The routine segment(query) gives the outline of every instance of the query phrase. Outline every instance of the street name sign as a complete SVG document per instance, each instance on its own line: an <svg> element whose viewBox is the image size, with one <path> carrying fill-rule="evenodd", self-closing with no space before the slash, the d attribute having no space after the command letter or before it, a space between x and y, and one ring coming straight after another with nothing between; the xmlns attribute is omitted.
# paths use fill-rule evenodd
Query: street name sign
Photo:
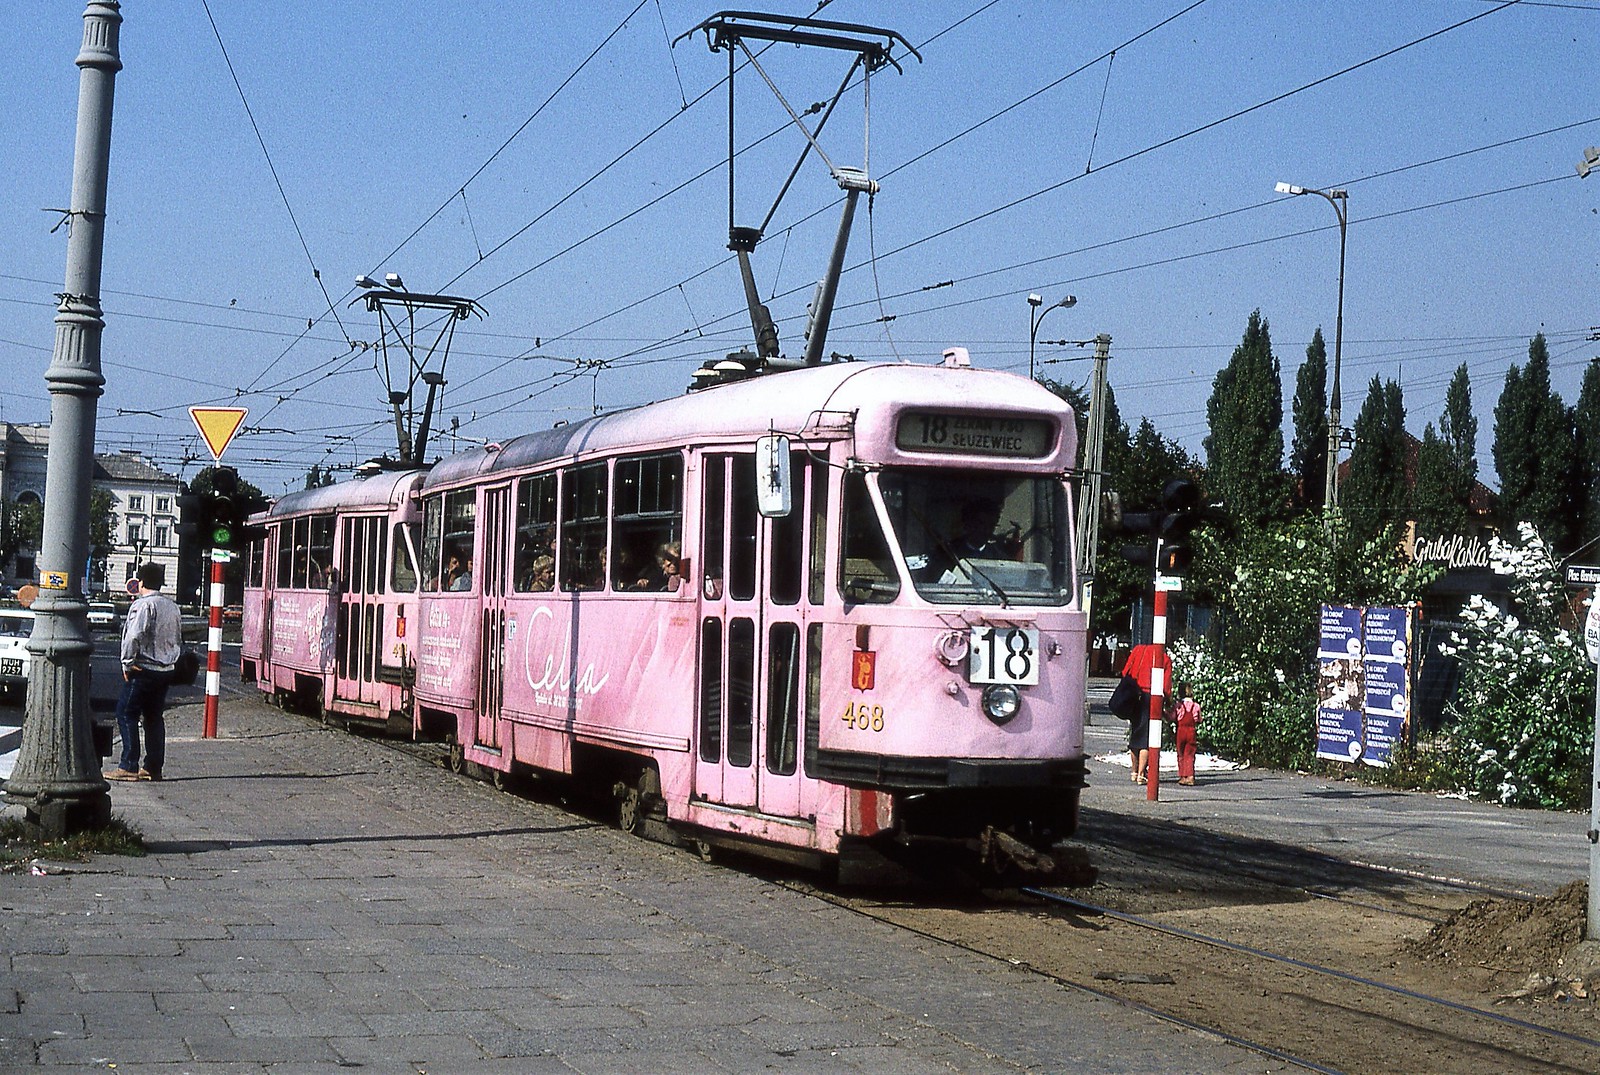
<svg viewBox="0 0 1600 1075"><path fill-rule="evenodd" d="M1600 585L1600 566L1592 565L1568 564L1565 569L1565 581L1567 586L1571 588L1582 588Z"/></svg>

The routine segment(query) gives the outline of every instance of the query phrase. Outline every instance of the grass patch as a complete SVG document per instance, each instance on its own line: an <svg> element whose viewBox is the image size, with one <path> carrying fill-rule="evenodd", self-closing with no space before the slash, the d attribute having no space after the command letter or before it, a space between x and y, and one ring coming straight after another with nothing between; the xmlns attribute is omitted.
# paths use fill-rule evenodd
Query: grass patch
<svg viewBox="0 0 1600 1075"><path fill-rule="evenodd" d="M44 840L28 825L18 818L0 819L0 871L16 871L36 859L85 862L94 854L112 854L141 857L147 853L142 835L120 818L114 818L106 828L82 832L62 840Z"/></svg>

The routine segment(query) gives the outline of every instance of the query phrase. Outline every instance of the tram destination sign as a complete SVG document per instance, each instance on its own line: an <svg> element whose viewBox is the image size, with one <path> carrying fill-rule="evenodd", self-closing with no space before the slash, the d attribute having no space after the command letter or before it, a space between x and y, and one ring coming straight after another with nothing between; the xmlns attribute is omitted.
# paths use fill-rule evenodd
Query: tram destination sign
<svg viewBox="0 0 1600 1075"><path fill-rule="evenodd" d="M1054 443L1056 425L1049 419L956 412L908 411L900 416L896 431L896 446L901 450L917 452L935 452L966 455L1041 458L1048 455Z"/></svg>

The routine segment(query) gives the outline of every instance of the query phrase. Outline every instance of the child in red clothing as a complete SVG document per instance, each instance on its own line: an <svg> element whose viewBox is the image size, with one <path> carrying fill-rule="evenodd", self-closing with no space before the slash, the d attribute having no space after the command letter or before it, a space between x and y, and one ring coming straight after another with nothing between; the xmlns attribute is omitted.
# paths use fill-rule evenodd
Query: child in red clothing
<svg viewBox="0 0 1600 1075"><path fill-rule="evenodd" d="M1192 696L1192 692L1189 683L1180 683L1177 687L1178 701L1174 709L1177 761L1180 785L1194 786L1197 726L1201 716L1201 708Z"/></svg>

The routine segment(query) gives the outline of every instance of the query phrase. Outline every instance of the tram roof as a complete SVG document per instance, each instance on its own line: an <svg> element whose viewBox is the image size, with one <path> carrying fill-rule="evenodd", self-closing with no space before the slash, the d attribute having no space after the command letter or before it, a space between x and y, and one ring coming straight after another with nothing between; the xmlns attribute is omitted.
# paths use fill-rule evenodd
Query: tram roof
<svg viewBox="0 0 1600 1075"><path fill-rule="evenodd" d="M286 494L273 503L269 514L276 516L313 511L331 511L335 509L385 508L393 509L401 506L412 491L422 472L416 469L388 470L347 481Z"/></svg>
<svg viewBox="0 0 1600 1075"><path fill-rule="evenodd" d="M914 403L921 406L974 409L1008 409L1019 407L1070 419L1072 407L1043 387L1018 375L978 368L900 363L843 362L759 376L521 436L500 444L472 449L441 460L429 471L424 487L450 485L487 473L513 470L553 459L580 459L588 455L645 445L686 444L764 435L770 432L796 434L813 427L824 414L842 415L894 403ZM1064 423L1070 447L1076 447L1076 425L1070 420Z"/></svg>

